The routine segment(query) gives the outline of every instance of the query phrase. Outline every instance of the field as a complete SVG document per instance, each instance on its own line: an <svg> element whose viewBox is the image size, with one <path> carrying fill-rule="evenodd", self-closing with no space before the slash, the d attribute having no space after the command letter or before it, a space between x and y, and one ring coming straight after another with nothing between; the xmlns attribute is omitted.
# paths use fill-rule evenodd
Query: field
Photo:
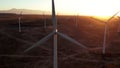
<svg viewBox="0 0 120 68"><path fill-rule="evenodd" d="M108 24L109 30L107 33L106 49L106 53L104 56L102 53L103 42L105 23L97 20L96 20L89 16L57 16L58 30L60 32L67 35L72 38L76 40L80 43L84 45L90 49L89 51L65 39L60 36L58 36L58 68L102 68L103 66L106 68L120 68L120 35L118 31L119 22L119 18L116 17L111 20ZM53 57L53 37L52 37L42 44L39 45L41 46L36 47L29 51L25 53L24 54L24 50L31 46L44 37L51 33L53 28L52 25L52 19L50 15L46 15L45 17L41 15L22 15L21 20L21 32L19 32L18 16L16 15L3 15L1 16L0 17L0 68L53 68ZM46 23L47 27L45 29L44 25L44 21L46 21Z"/></svg>

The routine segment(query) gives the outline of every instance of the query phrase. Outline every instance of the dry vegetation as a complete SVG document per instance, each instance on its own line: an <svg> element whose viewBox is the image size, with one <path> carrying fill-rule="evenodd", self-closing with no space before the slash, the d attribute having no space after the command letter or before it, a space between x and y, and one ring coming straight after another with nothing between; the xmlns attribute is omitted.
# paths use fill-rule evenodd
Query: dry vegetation
<svg viewBox="0 0 120 68"><path fill-rule="evenodd" d="M57 16L58 27L59 31L69 36L83 44L89 48L92 48L92 50L88 52L88 51L59 36L58 37L58 68L101 68L105 63L105 68L120 68L120 61L119 63L120 57L120 38L119 33L117 33L118 24L119 20L118 18L114 18L108 25L109 25L109 31L107 37L106 54L104 58L102 56L102 49L104 29L105 24L92 18L88 16L78 16L77 18L74 16ZM52 65L53 60L52 55L53 57L53 39L52 37L47 41L39 46L34 48L28 52L24 54L24 50L32 45L47 35L52 31L52 23L51 16L49 16L49 15L45 17L38 15L23 15L21 20L22 32L19 32L18 29L18 16L16 15L12 16L8 15L9 16L1 16L0 19L0 68L53 68L53 63ZM44 19L46 19L47 24L47 28L45 30L44 25ZM76 22L74 21L77 21L77 25L76 27ZM105 59L105 62L103 62L103 59Z"/></svg>

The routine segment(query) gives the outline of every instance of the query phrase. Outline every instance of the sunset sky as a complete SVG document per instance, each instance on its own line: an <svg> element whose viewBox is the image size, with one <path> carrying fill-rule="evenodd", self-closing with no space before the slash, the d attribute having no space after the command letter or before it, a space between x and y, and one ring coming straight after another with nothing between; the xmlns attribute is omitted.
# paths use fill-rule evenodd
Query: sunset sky
<svg viewBox="0 0 120 68"><path fill-rule="evenodd" d="M87 15L100 15L98 16L112 15L116 12L120 10L120 0L55 0L56 10L57 13L64 14L72 14ZM0 0L0 10L7 10L13 8L21 9L25 9L40 10L51 11L51 0Z"/></svg>

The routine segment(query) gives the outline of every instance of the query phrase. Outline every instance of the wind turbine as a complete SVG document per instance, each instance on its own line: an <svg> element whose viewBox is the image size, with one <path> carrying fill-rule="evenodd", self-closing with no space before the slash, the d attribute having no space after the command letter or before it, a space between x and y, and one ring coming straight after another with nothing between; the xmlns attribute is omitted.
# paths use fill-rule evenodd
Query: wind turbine
<svg viewBox="0 0 120 68"><path fill-rule="evenodd" d="M118 25L118 29L117 32L120 33L120 17L118 17L119 19Z"/></svg>
<svg viewBox="0 0 120 68"><path fill-rule="evenodd" d="M44 28L46 29L47 25L46 27L46 17L44 12L43 13L44 24Z"/></svg>
<svg viewBox="0 0 120 68"><path fill-rule="evenodd" d="M22 10L19 15L18 21L19 25L19 32L21 32L21 20Z"/></svg>
<svg viewBox="0 0 120 68"><path fill-rule="evenodd" d="M104 34L103 43L103 48L102 53L102 57L104 61L106 60L105 57L106 51L105 53L106 49L106 46L107 34L109 27L108 28L108 23L113 17L117 15L120 11L119 11L116 13L105 22L95 19L96 20L100 22L106 23L105 24ZM103 62L102 68L106 68L105 67L106 62Z"/></svg>
<svg viewBox="0 0 120 68"><path fill-rule="evenodd" d="M106 21L105 22L97 19L91 18L93 19L103 23L105 23L104 33L103 44L103 49L102 53L105 54L106 45L105 47L106 44L107 32L109 28L108 26L108 22L116 16L120 11L117 12Z"/></svg>
<svg viewBox="0 0 120 68"><path fill-rule="evenodd" d="M78 13L75 17L75 25L77 29L78 26Z"/></svg>
<svg viewBox="0 0 120 68"><path fill-rule="evenodd" d="M112 17L115 17L120 11L117 12L105 22L104 21L105 25L104 35L103 44L103 54L105 54L106 44L107 32L109 28L108 26L108 22L112 19L114 18Z"/></svg>
<svg viewBox="0 0 120 68"><path fill-rule="evenodd" d="M103 48L102 53L103 55L102 56L103 60L105 60L105 56L106 52L105 53L106 49L106 46L107 34L109 27L108 28L108 23L112 18L113 20L113 17L117 15L120 11L117 12L105 22L104 21L105 25L104 33L103 44ZM103 67L101 68L105 68L105 63L103 63ZM100 21L99 19L98 21ZM95 20L96 20L96 19L95 18Z"/></svg>
<svg viewBox="0 0 120 68"><path fill-rule="evenodd" d="M88 50L88 48L75 40L66 35L59 32L58 33L57 24L56 18L55 9L54 0L52 0L52 17L53 27L53 31L45 37L43 38L39 41L24 51L25 52L27 52L33 48L37 46L38 46L46 41L52 36L54 36L54 42L53 40L54 44L53 48L54 46L53 50L54 48L53 53L53 68L58 68L58 64L57 61L58 63L57 56L57 41L58 43L57 38L58 34L59 35L64 38L70 41L71 42L72 42L85 49Z"/></svg>

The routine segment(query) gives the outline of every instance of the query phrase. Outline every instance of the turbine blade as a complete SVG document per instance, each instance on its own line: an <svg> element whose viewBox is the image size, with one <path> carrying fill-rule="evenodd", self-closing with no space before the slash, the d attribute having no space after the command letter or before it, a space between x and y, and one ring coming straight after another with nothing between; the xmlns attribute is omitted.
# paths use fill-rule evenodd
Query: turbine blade
<svg viewBox="0 0 120 68"><path fill-rule="evenodd" d="M68 36L59 32L57 32L57 34L70 41L74 43L83 48L88 49L87 47L80 43Z"/></svg>
<svg viewBox="0 0 120 68"><path fill-rule="evenodd" d="M117 12L111 17L106 21L109 22L113 17L117 15L120 11Z"/></svg>
<svg viewBox="0 0 120 68"><path fill-rule="evenodd" d="M56 32L53 32L51 33L36 43L31 46L32 47L27 48L24 52L26 52L39 45L43 43L49 39L49 37L50 37Z"/></svg>
<svg viewBox="0 0 120 68"><path fill-rule="evenodd" d="M98 22L104 23L105 21L100 20L93 17L90 18Z"/></svg>
<svg viewBox="0 0 120 68"><path fill-rule="evenodd" d="M92 17L91 18L99 22L102 22L107 24L107 22L109 22L113 17L117 15L120 11L117 12L105 22L101 20L97 19L96 19Z"/></svg>
<svg viewBox="0 0 120 68"><path fill-rule="evenodd" d="M55 9L54 0L52 0L52 19L54 31L57 27L56 18Z"/></svg>

